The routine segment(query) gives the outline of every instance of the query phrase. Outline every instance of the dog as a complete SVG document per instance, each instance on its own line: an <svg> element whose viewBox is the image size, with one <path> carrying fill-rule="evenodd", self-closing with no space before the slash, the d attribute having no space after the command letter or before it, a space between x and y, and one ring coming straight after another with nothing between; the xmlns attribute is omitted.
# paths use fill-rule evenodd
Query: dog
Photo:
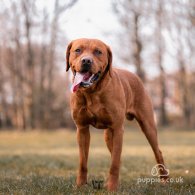
<svg viewBox="0 0 195 195"><path fill-rule="evenodd" d="M136 119L151 146L158 164L161 177L164 181L168 178L166 169L164 167L164 162L163 157L158 145L157 135L157 131L154 120L153 109L151 101L139 77L128 71L112 67L112 53L110 48L100 40L83 38L72 41L68 46L66 52L66 71L72 69L73 77L71 92L72 90L70 103L72 116L77 128L77 138L79 149L79 169L76 182L78 187L87 183L87 165L90 141L90 136L89 125L99 129L104 129L104 135L106 144L111 154L111 165L106 186L109 191L116 191L119 183L119 174L124 128L123 126L125 118L129 120Z"/></svg>

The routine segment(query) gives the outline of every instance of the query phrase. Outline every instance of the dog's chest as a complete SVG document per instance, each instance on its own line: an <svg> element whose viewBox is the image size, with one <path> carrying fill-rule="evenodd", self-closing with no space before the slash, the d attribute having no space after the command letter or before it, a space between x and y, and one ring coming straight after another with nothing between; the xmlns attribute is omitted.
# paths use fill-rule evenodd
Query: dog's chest
<svg viewBox="0 0 195 195"><path fill-rule="evenodd" d="M112 125L112 120L111 115L108 109L105 105L105 104L100 101L98 97L95 98L87 99L87 101L83 102L84 103L78 105L78 106L73 114L73 118L74 118L76 123L87 124L89 124L95 127L96 128L102 129L107 128Z"/></svg>
<svg viewBox="0 0 195 195"><path fill-rule="evenodd" d="M96 128L102 129L107 128L112 124L112 120L110 115L109 114L108 110L105 108L100 106L100 108L95 110L91 109L89 108L91 107L87 107L86 110L87 117L89 118L90 124Z"/></svg>

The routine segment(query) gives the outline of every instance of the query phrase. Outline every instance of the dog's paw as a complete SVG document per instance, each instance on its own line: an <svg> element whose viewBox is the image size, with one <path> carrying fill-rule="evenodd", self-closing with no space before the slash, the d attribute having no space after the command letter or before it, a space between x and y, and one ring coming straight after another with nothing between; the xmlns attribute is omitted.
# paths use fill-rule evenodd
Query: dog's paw
<svg viewBox="0 0 195 195"><path fill-rule="evenodd" d="M160 176L160 180L162 184L166 184L168 182L169 178L169 176L167 176L163 175L165 176Z"/></svg>
<svg viewBox="0 0 195 195"><path fill-rule="evenodd" d="M108 182L106 186L107 190L110 191L116 191L118 188L118 183L114 183Z"/></svg>
<svg viewBox="0 0 195 195"><path fill-rule="evenodd" d="M87 177L83 176L78 176L76 182L77 186L79 187L83 185L87 184Z"/></svg>
<svg viewBox="0 0 195 195"><path fill-rule="evenodd" d="M106 187L108 191L116 191L118 187L118 185L117 184L109 183L108 183Z"/></svg>
<svg viewBox="0 0 195 195"><path fill-rule="evenodd" d="M118 178L111 176L110 176L106 185L107 190L112 191L116 191L118 188Z"/></svg>
<svg viewBox="0 0 195 195"><path fill-rule="evenodd" d="M164 166L163 169L161 167L160 171L160 175L161 183L167 183L167 182L169 178L169 171L167 168L166 170Z"/></svg>

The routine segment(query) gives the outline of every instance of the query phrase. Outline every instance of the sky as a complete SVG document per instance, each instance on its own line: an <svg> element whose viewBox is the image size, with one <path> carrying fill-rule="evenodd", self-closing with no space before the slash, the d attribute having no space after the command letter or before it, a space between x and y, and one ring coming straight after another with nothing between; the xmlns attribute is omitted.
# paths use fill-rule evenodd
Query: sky
<svg viewBox="0 0 195 195"><path fill-rule="evenodd" d="M69 30L66 30L67 34L70 39L74 39L84 37L93 38L97 38L102 40L111 44L111 41L103 34L108 33L117 32L119 27L120 27L117 19L115 15L113 14L112 9L111 1L109 0L79 0L78 3L65 14L66 20L65 28Z"/></svg>

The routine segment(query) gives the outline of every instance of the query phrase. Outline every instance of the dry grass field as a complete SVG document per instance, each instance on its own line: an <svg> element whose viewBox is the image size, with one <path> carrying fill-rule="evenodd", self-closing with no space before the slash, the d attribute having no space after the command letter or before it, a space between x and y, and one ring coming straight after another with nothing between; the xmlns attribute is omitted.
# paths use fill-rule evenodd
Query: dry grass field
<svg viewBox="0 0 195 195"><path fill-rule="evenodd" d="M101 189L93 189L92 180L106 180L110 163L110 156L103 139L103 132L100 130L93 130L91 133L91 142L89 162L89 181L87 185L80 188L76 187L75 183L78 161L78 152L76 140L76 131L59 130L51 132L39 131L22 132L14 131L15 132L4 131L0 132L0 194L59 194L110 194L104 187ZM138 182L139 178L154 178L150 172L155 163L154 157L150 147L141 131L137 130L125 130L120 177L120 186L118 190L115 194L162 194L167 195L184 194L195 195L195 131L179 131L168 129L159 132L159 138L162 150L164 154L166 162L170 171L170 177L176 182L164 184L156 182L147 184L143 182ZM181 179L176 181L177 178Z"/></svg>

